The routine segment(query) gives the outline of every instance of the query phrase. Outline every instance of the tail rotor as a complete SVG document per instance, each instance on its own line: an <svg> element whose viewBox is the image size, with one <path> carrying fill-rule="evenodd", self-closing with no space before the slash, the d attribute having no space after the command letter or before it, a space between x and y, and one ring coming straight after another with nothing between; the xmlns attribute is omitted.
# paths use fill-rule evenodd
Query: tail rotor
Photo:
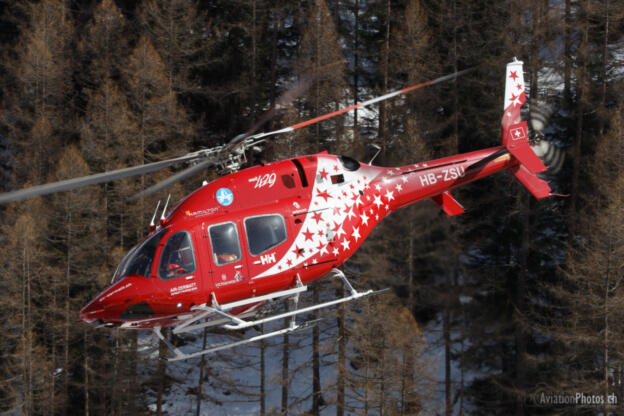
<svg viewBox="0 0 624 416"><path fill-rule="evenodd" d="M529 135L530 145L532 149L548 169L548 173L555 174L561 170L565 158L563 150L551 141L547 140L544 131L553 113L553 107L542 101L535 100L530 102L529 107Z"/></svg>

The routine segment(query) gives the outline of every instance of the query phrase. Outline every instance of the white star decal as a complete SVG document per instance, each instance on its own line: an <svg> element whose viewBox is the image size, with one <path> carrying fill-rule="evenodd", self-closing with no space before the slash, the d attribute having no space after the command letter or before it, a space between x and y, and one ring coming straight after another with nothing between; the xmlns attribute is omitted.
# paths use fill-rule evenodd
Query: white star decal
<svg viewBox="0 0 624 416"><path fill-rule="evenodd" d="M379 207L382 205L383 205L383 203L380 195L375 195L374 197L374 201L373 203Z"/></svg>
<svg viewBox="0 0 624 416"><path fill-rule="evenodd" d="M363 201L362 203L360 196L358 196L355 201L355 206L357 207L359 205L363 205Z"/></svg>
<svg viewBox="0 0 624 416"><path fill-rule="evenodd" d="M408 180L407 176L403 176L401 179L402 179L403 183L407 183L408 181Z"/></svg>
<svg viewBox="0 0 624 416"><path fill-rule="evenodd" d="M385 195L386 199L389 201L390 201L394 199L393 192L389 190L388 190Z"/></svg>
<svg viewBox="0 0 624 416"><path fill-rule="evenodd" d="M364 211L361 216L360 214L360 218L362 219L362 224L366 225L368 224L368 220L369 218L365 213Z"/></svg>
<svg viewBox="0 0 624 416"><path fill-rule="evenodd" d="M401 184L397 184L395 187L395 188L398 192L402 191L402 186Z"/></svg>
<svg viewBox="0 0 624 416"><path fill-rule="evenodd" d="M340 254L339 253L338 249L336 248L333 249L333 254L336 255Z"/></svg>
<svg viewBox="0 0 624 416"><path fill-rule="evenodd" d="M353 227L353 231L352 235L357 243L358 239L362 236L360 236L358 227Z"/></svg>
<svg viewBox="0 0 624 416"><path fill-rule="evenodd" d="M320 250L320 255L327 254L328 254L327 247L328 246L324 245L323 246Z"/></svg>
<svg viewBox="0 0 624 416"><path fill-rule="evenodd" d="M350 244L349 240L345 238L342 242L341 245L342 243L343 248L345 251L349 249L349 244Z"/></svg>
<svg viewBox="0 0 624 416"><path fill-rule="evenodd" d="M347 212L347 217L349 220L354 216L356 215L354 214L352 209L349 209L348 214Z"/></svg>
<svg viewBox="0 0 624 416"><path fill-rule="evenodd" d="M336 232L337 239L338 238L340 238L341 234L346 234L344 230L343 231L342 223L341 226L339 228Z"/></svg>
<svg viewBox="0 0 624 416"><path fill-rule="evenodd" d="M380 191L381 189L380 185L378 184L376 184L375 187L377 191Z"/></svg>

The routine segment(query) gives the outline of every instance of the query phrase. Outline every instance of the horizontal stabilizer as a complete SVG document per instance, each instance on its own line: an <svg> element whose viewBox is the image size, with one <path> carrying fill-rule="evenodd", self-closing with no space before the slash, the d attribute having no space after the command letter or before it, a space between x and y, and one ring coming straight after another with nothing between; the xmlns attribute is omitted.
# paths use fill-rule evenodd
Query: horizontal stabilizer
<svg viewBox="0 0 624 416"><path fill-rule="evenodd" d="M456 201L448 191L445 192L434 196L433 195L432 199L447 215L452 216L464 213L464 209L462 205Z"/></svg>
<svg viewBox="0 0 624 416"><path fill-rule="evenodd" d="M547 182L539 178L535 174L531 173L523 164L514 166L508 169L531 193L534 197L538 199L551 196L551 188Z"/></svg>
<svg viewBox="0 0 624 416"><path fill-rule="evenodd" d="M511 125L506 131L506 136L503 141L504 144L512 155L533 174L542 172L547 170L547 168L531 148L527 139L527 125L526 121Z"/></svg>

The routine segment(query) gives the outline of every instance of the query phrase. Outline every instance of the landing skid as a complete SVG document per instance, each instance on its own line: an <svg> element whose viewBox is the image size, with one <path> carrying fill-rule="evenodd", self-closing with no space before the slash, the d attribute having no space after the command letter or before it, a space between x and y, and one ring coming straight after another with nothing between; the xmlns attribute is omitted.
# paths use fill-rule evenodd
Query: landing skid
<svg viewBox="0 0 624 416"><path fill-rule="evenodd" d="M179 324L173 328L172 333L179 334L202 328L219 326L225 329L232 330L244 329L280 319L290 318L290 323L288 327L235 342L210 345L207 349L192 353L184 353L163 336L160 327L153 328L155 335L173 352L173 356L166 359L170 361L177 361L212 353L276 336L308 328L316 324L320 320L312 320L297 325L296 319L297 315L347 302L368 296L385 292L389 289L376 291L370 290L359 292L354 289L342 271L334 268L333 274L341 279L349 294L345 297L299 309L298 306L299 294L307 290L307 286L303 285L298 275L296 286L290 289L226 304L219 305L213 293L211 307L205 304L193 307L193 310L203 311L187 321ZM240 315L234 315L229 312L234 308L280 298L293 298L294 310L283 313L254 320L245 320L256 312L251 309ZM201 319L216 315L220 318L198 323Z"/></svg>

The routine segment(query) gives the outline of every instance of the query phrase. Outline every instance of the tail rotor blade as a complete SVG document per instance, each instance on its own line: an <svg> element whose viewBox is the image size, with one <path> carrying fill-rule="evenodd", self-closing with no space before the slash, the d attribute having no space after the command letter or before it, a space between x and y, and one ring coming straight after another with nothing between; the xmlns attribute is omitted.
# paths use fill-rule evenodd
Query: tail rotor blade
<svg viewBox="0 0 624 416"><path fill-rule="evenodd" d="M534 100L530 102L529 107L530 112L529 117L529 121L531 129L532 142L531 147L536 154L548 168L548 174L556 174L561 170L565 158L563 150L552 142L545 138L544 130L550 119L554 111L553 107L549 104L543 101Z"/></svg>
<svg viewBox="0 0 624 416"><path fill-rule="evenodd" d="M536 132L541 133L547 124L553 112L553 108L545 102L541 101L532 101L529 106L530 112L530 124L532 129Z"/></svg>

